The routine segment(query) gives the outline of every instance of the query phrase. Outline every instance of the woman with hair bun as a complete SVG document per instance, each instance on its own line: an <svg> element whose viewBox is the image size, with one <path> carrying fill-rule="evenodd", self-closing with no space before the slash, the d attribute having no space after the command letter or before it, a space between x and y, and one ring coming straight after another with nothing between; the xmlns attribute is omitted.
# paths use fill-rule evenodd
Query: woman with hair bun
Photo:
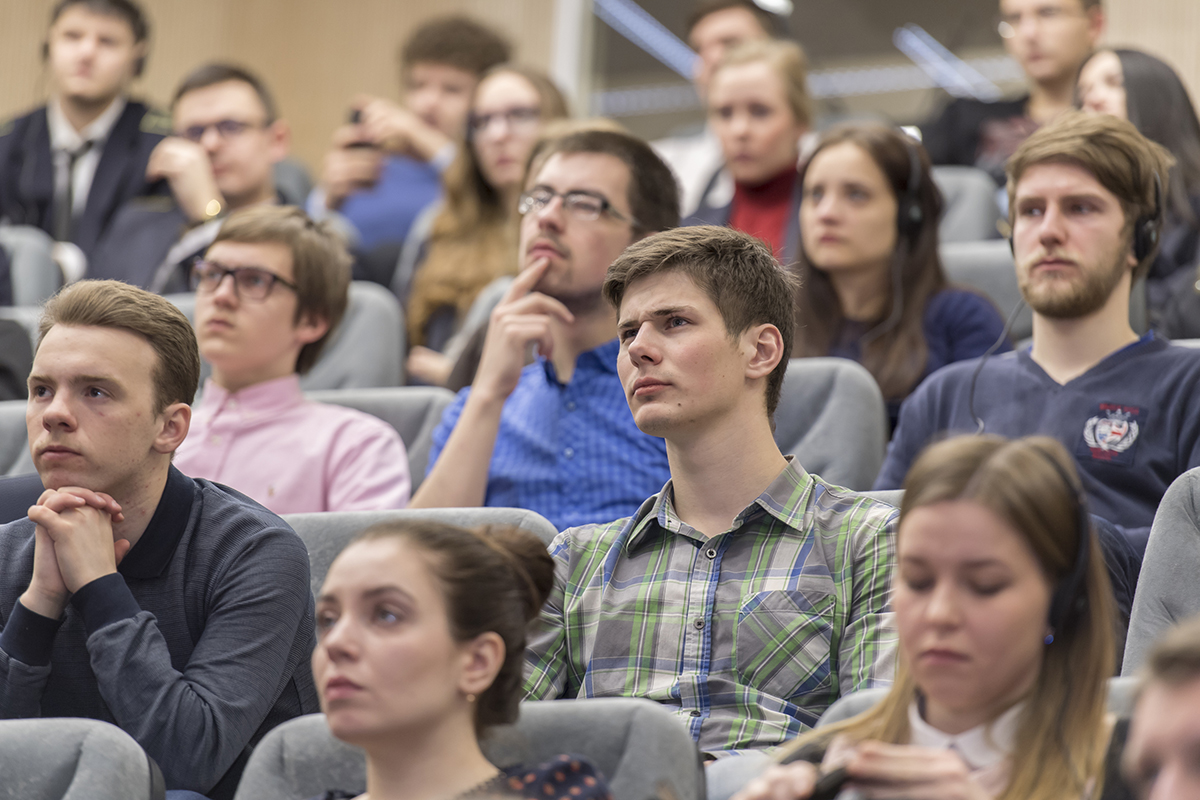
<svg viewBox="0 0 1200 800"><path fill-rule="evenodd" d="M1106 711L1106 681L1114 666L1113 600L1101 549L1091 528L1073 459L1057 440L1036 436L1012 441L989 435L949 439L927 448L909 472L901 505L893 604L899 637L899 660L893 688L877 706L844 722L816 729L780 750L781 762L745 787L733 800L812 798L817 782L839 769L846 786L869 798L960 798L964 800L1087 800L1128 797L1122 782L1104 778L1115 774L1122 747L1113 738L1114 721Z"/></svg>
<svg viewBox="0 0 1200 800"><path fill-rule="evenodd" d="M480 749L480 737L492 726L514 722L518 714L527 625L537 616L554 582L554 563L540 539L515 527L468 530L430 521L376 524L353 541L332 563L316 604L318 642L312 658L313 674L330 729L337 738L363 748L367 757L366 791L359 800L436 800L489 797L610 798L605 782L587 760L567 754L544 765L520 765L501 769L489 762ZM323 799L349 798L355 795L333 789Z"/></svg>

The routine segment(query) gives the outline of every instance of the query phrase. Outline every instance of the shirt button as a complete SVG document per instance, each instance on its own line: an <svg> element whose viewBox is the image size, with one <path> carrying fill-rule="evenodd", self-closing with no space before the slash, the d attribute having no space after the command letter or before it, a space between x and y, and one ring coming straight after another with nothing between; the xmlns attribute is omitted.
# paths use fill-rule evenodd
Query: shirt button
<svg viewBox="0 0 1200 800"><path fill-rule="evenodd" d="M567 459L572 459L575 453L573 448L568 447L564 449L563 454Z"/></svg>
<svg viewBox="0 0 1200 800"><path fill-rule="evenodd" d="M699 630L699 629L703 629L705 623L703 619L696 619L694 622L694 627Z"/></svg>
<svg viewBox="0 0 1200 800"><path fill-rule="evenodd" d="M577 409L577 404L573 401L568 401L566 404L566 409L569 411L573 411Z"/></svg>
<svg viewBox="0 0 1200 800"><path fill-rule="evenodd" d="M221 437L217 435L211 435L209 439L211 444L220 444L221 440Z"/></svg>
<svg viewBox="0 0 1200 800"><path fill-rule="evenodd" d="M706 557L710 559L715 559L717 552L715 549L710 548L705 552Z"/></svg>
<svg viewBox="0 0 1200 800"><path fill-rule="evenodd" d="M695 717L700 717L702 712L699 710L695 710L695 709L690 711L690 716Z"/></svg>

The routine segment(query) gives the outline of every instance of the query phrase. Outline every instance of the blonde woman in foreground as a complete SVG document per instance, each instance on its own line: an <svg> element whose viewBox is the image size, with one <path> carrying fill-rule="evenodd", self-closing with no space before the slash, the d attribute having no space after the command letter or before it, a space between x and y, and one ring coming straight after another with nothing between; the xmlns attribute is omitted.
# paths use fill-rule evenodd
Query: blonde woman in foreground
<svg viewBox="0 0 1200 800"><path fill-rule="evenodd" d="M813 731L781 749L778 764L746 786L734 800L835 797L828 784L845 781L846 797L986 800L1055 800L1127 796L1118 782L1103 786L1112 721L1105 712L1106 682L1114 667L1113 600L1101 552L1092 531L1071 457L1056 440L1036 436L1012 441L990 436L955 437L929 447L917 460L907 478L899 526L893 603L899 635L900 661L892 690L879 705L849 720Z"/></svg>

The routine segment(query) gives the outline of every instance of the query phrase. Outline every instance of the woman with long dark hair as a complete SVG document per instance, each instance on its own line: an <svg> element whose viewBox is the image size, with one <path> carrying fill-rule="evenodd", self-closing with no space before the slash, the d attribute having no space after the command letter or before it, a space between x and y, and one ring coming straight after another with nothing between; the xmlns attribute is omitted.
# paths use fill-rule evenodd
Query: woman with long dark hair
<svg viewBox="0 0 1200 800"><path fill-rule="evenodd" d="M800 173L802 196L799 214L802 244L798 265L802 285L797 297L798 323L793 356L838 356L858 360L873 374L888 404L893 425L901 403L929 373L947 364L981 355L1000 338L1004 321L989 300L974 292L948 286L938 254L938 226L943 199L931 176L929 158L921 146L897 130L878 125L848 125L826 133Z"/></svg>
<svg viewBox="0 0 1200 800"><path fill-rule="evenodd" d="M1147 301L1153 320L1178 292L1191 290L1191 270L1200 258L1200 121L1186 89L1176 72L1166 63L1148 53L1129 49L1099 49L1081 67L1076 89L1078 105L1085 110L1112 115L1130 121L1142 135L1164 146L1176 160L1168 176L1163 176L1165 221L1161 249L1147 276Z"/></svg>

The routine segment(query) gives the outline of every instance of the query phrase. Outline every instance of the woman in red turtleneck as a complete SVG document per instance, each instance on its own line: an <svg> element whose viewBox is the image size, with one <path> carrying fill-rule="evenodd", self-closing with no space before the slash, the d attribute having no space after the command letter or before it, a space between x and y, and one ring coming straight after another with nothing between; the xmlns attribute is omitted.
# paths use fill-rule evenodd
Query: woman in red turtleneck
<svg viewBox="0 0 1200 800"><path fill-rule="evenodd" d="M800 196L797 168L800 138L808 128L810 113L804 54L794 42L758 41L743 44L729 51L712 73L707 99L710 125L720 139L726 163L723 172L713 177L700 206L685 224L725 224L769 242L781 263L790 264L796 259L799 245L798 211ZM732 198L728 194L728 176L733 180Z"/></svg>

